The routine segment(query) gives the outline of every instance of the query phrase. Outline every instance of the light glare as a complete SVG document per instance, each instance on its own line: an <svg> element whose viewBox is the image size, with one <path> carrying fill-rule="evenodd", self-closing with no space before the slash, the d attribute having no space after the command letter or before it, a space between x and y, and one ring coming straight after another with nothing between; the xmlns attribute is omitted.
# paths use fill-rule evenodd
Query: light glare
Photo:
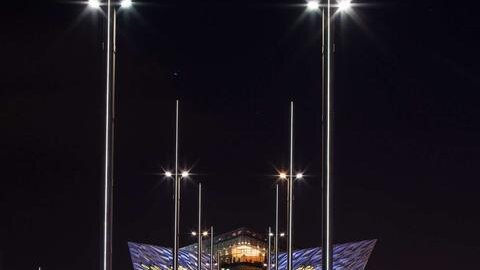
<svg viewBox="0 0 480 270"><path fill-rule="evenodd" d="M190 175L188 171L183 171L181 174L182 177L185 178L189 177L189 175Z"/></svg>
<svg viewBox="0 0 480 270"><path fill-rule="evenodd" d="M312 0L311 0L307 2L307 8L308 10L313 11L318 10L320 6L318 1Z"/></svg>
<svg viewBox="0 0 480 270"><path fill-rule="evenodd" d="M352 5L352 4L351 0L339 0L338 3L338 10L341 11L346 11L350 9Z"/></svg>
<svg viewBox="0 0 480 270"><path fill-rule="evenodd" d="M198 234L194 231L192 232L191 233L192 236L196 236Z"/></svg>
<svg viewBox="0 0 480 270"><path fill-rule="evenodd" d="M208 232L206 231L205 231L201 234L204 236L208 236Z"/></svg>
<svg viewBox="0 0 480 270"><path fill-rule="evenodd" d="M279 178L282 179L287 179L287 174L283 172L279 174Z"/></svg>
<svg viewBox="0 0 480 270"><path fill-rule="evenodd" d="M99 9L100 7L100 1L98 0L89 0L88 2L88 6L91 8L95 9Z"/></svg>
<svg viewBox="0 0 480 270"><path fill-rule="evenodd" d="M296 179L303 179L303 174L301 173L297 173L296 175Z"/></svg>
<svg viewBox="0 0 480 270"><path fill-rule="evenodd" d="M172 172L168 171L167 170L164 174L166 177L171 178L172 176Z"/></svg>
<svg viewBox="0 0 480 270"><path fill-rule="evenodd" d="M285 235L285 233L280 233L280 237L284 237Z"/></svg>
<svg viewBox="0 0 480 270"><path fill-rule="evenodd" d="M121 8L130 8L132 5L133 4L131 0L122 0L120 4L121 6Z"/></svg>

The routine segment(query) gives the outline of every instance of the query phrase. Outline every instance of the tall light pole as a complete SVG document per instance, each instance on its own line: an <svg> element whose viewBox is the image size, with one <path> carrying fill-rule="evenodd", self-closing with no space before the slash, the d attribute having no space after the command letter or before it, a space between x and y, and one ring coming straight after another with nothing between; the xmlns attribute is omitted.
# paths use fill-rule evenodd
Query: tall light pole
<svg viewBox="0 0 480 270"><path fill-rule="evenodd" d="M274 265L276 270L278 269L278 250L279 224L279 186L280 185L276 184L276 193L275 216L275 237L274 241L275 257L275 263Z"/></svg>
<svg viewBox="0 0 480 270"><path fill-rule="evenodd" d="M267 270L271 270L272 265L271 260L271 238L273 235L271 228L272 227L268 227L268 246L267 263Z"/></svg>
<svg viewBox="0 0 480 270"><path fill-rule="evenodd" d="M214 228L215 227L211 226L210 231L210 270L214 270L214 262L213 258L214 254Z"/></svg>
<svg viewBox="0 0 480 270"><path fill-rule="evenodd" d="M287 270L292 270L292 258L293 246L292 242L293 238L293 153L294 131L293 133L294 125L294 104L295 103L291 102L290 111L290 163L288 184L288 218L287 229L288 233L287 250L288 255L287 256Z"/></svg>
<svg viewBox="0 0 480 270"><path fill-rule="evenodd" d="M105 47L106 55L105 106L105 134L104 157L104 175L103 222L102 231L103 235L102 244L102 270L111 270L112 268L113 244L112 246L113 238L112 232L113 226L113 190L114 182L113 177L114 161L113 163L114 137L115 111L114 112L115 98L116 49L117 13L119 8L130 8L132 5L132 0L127 0L117 1L107 0L104 3L99 0L88 0L88 6L92 9L102 9L102 6L106 5L106 43Z"/></svg>
<svg viewBox="0 0 480 270"><path fill-rule="evenodd" d="M198 253L198 257L197 262L198 270L201 270L202 254L202 239L201 226L201 222L202 198L202 187L201 183L199 183L198 188L198 247L197 251Z"/></svg>
<svg viewBox="0 0 480 270"><path fill-rule="evenodd" d="M184 178L188 178L190 175L188 171L184 171L180 172L178 167L179 151L179 100L176 100L175 133L175 165L174 172L168 171L164 173L165 177L169 178L173 178L174 182L174 191L173 189L174 197L174 234L173 257L173 270L178 270L179 255L179 235L180 213L181 191L181 185L180 181Z"/></svg>
<svg viewBox="0 0 480 270"><path fill-rule="evenodd" d="M333 270L333 264L332 229L333 206L332 208L332 183L333 177L332 156L332 152L333 108L333 100L332 96L333 90L333 66L334 42L334 23L332 19L334 14L334 7L340 12L346 12L352 7L352 0L337 0L335 4L331 3L335 0L322 0L322 4L317 1L311 0L307 4L307 10L314 11L320 9L322 17L322 135L322 143L323 147L322 156L322 186L323 190L322 205L322 266L322 270Z"/></svg>

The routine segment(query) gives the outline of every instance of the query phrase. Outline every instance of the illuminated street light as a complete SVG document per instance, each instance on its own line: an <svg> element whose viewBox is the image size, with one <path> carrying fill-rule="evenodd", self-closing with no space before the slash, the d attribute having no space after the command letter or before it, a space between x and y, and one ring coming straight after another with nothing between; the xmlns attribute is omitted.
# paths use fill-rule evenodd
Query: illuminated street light
<svg viewBox="0 0 480 270"><path fill-rule="evenodd" d="M167 171L164 173L165 177L170 178L172 178L173 174L171 173L173 172Z"/></svg>
<svg viewBox="0 0 480 270"><path fill-rule="evenodd" d="M196 236L198 234L194 231L192 231L191 234L192 236Z"/></svg>
<svg viewBox="0 0 480 270"><path fill-rule="evenodd" d="M282 171L279 175L279 178L283 180L287 179L287 173L283 172Z"/></svg>
<svg viewBox="0 0 480 270"><path fill-rule="evenodd" d="M122 0L120 3L121 8L130 8L133 4L131 0Z"/></svg>
<svg viewBox="0 0 480 270"><path fill-rule="evenodd" d="M182 171L181 173L181 177L184 178L188 178L190 175L188 171Z"/></svg>
<svg viewBox="0 0 480 270"><path fill-rule="evenodd" d="M99 0L89 0L88 2L88 6L91 8L95 9L99 9L100 8L100 4L101 4Z"/></svg>
<svg viewBox="0 0 480 270"><path fill-rule="evenodd" d="M282 232L281 234L280 232L280 237L284 237L285 235L286 234Z"/></svg>
<svg viewBox="0 0 480 270"><path fill-rule="evenodd" d="M344 12L350 10L352 6L352 1L350 0L339 0L338 3L338 9L340 12Z"/></svg>
<svg viewBox="0 0 480 270"><path fill-rule="evenodd" d="M303 173L297 173L296 175L296 179L303 179L304 175L303 177Z"/></svg>
<svg viewBox="0 0 480 270"><path fill-rule="evenodd" d="M319 9L320 5L318 1L313 0L309 0L307 3L307 9L310 11L314 11Z"/></svg>
<svg viewBox="0 0 480 270"><path fill-rule="evenodd" d="M204 237L208 236L208 231L204 231L202 234L203 237L204 235Z"/></svg>

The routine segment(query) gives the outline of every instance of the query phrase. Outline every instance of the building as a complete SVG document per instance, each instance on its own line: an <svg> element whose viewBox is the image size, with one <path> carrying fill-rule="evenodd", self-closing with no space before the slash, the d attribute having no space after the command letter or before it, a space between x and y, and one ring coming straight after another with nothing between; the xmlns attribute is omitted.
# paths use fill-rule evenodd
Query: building
<svg viewBox="0 0 480 270"><path fill-rule="evenodd" d="M210 239L203 240L202 270L262 270L266 269L267 256L268 252L266 235L254 232L245 227L214 237L214 257L210 259ZM333 250L334 270L363 270L366 265L376 243L376 239L357 242L335 245ZM171 270L173 263L172 251L170 248L134 243L128 243L134 270ZM294 250L293 255L293 270L321 270L322 261L321 248L308 248L310 249ZM180 270L197 270L197 245L193 244L179 249L179 264ZM285 252L279 252L278 270L286 270L286 264L287 257ZM272 255L272 270L277 270Z"/></svg>

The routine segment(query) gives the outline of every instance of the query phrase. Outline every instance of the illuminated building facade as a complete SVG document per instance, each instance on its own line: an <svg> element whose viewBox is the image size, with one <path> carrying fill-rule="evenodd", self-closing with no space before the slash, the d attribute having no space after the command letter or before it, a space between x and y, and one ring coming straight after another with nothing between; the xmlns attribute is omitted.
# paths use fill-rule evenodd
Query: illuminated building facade
<svg viewBox="0 0 480 270"><path fill-rule="evenodd" d="M210 263L214 264L213 270L262 270L266 269L267 256L267 248L266 235L256 233L244 228L240 229L214 237L214 256L213 261L210 257L210 242L207 238L203 243L205 252L202 256L202 270L210 270ZM333 252L333 270L364 270L370 256L376 243L376 239L357 242L335 245ZM171 270L173 261L172 252L170 248L133 243L128 243L134 270ZM295 250L293 253L293 270L321 270L322 262L322 252L321 248L308 248L310 249ZM179 258L179 262L180 270L197 270L197 247L195 243L180 249ZM278 270L286 270L286 263L287 257L285 252L279 252ZM273 264L271 270L277 270Z"/></svg>

